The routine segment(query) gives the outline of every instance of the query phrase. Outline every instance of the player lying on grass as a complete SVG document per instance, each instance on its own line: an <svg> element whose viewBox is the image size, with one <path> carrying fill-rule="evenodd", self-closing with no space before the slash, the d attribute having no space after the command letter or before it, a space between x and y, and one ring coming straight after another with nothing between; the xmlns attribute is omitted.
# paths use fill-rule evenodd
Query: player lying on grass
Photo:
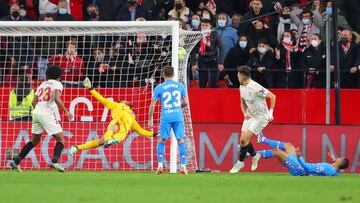
<svg viewBox="0 0 360 203"><path fill-rule="evenodd" d="M104 145L105 148L107 148L124 140L130 130L134 130L140 135L150 137L155 136L158 134L153 132L143 129L138 123L135 118L135 114L132 110L132 106L130 102L121 99L118 103L108 100L103 97L92 87L91 82L87 77L83 83L84 87L89 88L91 95L111 111L111 115L112 119L109 124L107 130L104 135L101 139L94 140L80 145L72 146L68 153L72 155L79 150L85 150L99 147Z"/></svg>
<svg viewBox="0 0 360 203"><path fill-rule="evenodd" d="M315 176L338 176L341 169L346 169L349 165L349 159L342 157L336 158L332 152L329 152L329 155L333 162L334 163L307 163L301 155L298 148L295 148L292 144L274 140L271 140L265 137L260 133L258 137L258 142L266 144L273 148L272 150L265 150L257 151L257 154L260 154L262 158L266 158L264 159L275 157L286 167L291 175L298 176L304 176L308 175Z"/></svg>
<svg viewBox="0 0 360 203"><path fill-rule="evenodd" d="M73 116L68 112L61 99L61 93L63 89L63 86L60 81L62 72L60 67L54 66L49 66L46 71L47 81L43 82L37 89L35 96L32 102L32 106L35 108L32 115L32 140L27 143L22 149L19 155L10 163L10 167L21 172L19 165L22 159L24 159L29 152L37 145L38 145L41 139L41 136L44 130L49 134L53 136L56 141L53 158L49 166L61 172L65 172L64 168L60 166L57 162L61 155L62 151L64 147L64 134L60 124L57 120L55 116L55 112L56 106L63 110L63 111L70 121Z"/></svg>

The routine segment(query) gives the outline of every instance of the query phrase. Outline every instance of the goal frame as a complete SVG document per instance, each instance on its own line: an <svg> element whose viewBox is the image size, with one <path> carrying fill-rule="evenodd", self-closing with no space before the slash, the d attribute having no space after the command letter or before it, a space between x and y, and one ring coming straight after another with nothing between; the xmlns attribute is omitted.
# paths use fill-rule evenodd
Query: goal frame
<svg viewBox="0 0 360 203"><path fill-rule="evenodd" d="M109 27L109 28L118 26L125 27L137 27L141 26L148 27L171 27L172 35L172 61L171 63L175 70L174 80L178 81L179 75L179 60L178 56L179 40L179 21L83 21L79 22L75 21L18 21L9 23L5 21L0 21L0 37L3 36L9 36L9 33L5 33L1 32L2 28L26 28L38 28L53 27L57 28L78 27L84 28L91 27ZM178 149L177 145L177 141L172 131L171 135L170 154L170 173L177 173L177 153ZM70 35L75 33L66 32L61 34L61 35L65 36ZM23 36L27 34L25 33L15 34L11 36ZM32 33L31 36L43 36L43 33L38 35Z"/></svg>

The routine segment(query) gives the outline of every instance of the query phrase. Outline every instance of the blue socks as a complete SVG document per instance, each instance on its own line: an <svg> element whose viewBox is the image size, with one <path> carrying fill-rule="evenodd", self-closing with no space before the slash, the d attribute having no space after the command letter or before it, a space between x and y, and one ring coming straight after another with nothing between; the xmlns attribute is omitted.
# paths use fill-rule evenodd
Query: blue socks
<svg viewBox="0 0 360 203"><path fill-rule="evenodd" d="M285 150L285 146L284 145L285 143L280 141L272 140L264 137L263 141L262 142L266 144L275 149Z"/></svg>
<svg viewBox="0 0 360 203"><path fill-rule="evenodd" d="M164 159L165 143L163 142L158 142L157 148L158 162L158 163L162 165L164 160Z"/></svg>
<svg viewBox="0 0 360 203"><path fill-rule="evenodd" d="M268 158L272 158L273 157L273 153L272 150L260 150L262 151L257 151L257 154L261 155L261 157L267 159Z"/></svg>
<svg viewBox="0 0 360 203"><path fill-rule="evenodd" d="M186 165L186 146L184 142L181 142L177 145L179 145L179 150L181 165Z"/></svg>

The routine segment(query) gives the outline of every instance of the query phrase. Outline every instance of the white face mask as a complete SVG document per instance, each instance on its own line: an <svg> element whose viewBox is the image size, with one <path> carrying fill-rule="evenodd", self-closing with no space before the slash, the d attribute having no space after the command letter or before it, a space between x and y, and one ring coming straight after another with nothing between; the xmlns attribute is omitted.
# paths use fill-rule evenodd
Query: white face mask
<svg viewBox="0 0 360 203"><path fill-rule="evenodd" d="M225 27L226 25L226 20L218 20L218 26L221 27Z"/></svg>
<svg viewBox="0 0 360 203"><path fill-rule="evenodd" d="M202 19L206 19L210 20L210 14L207 13L203 13L202 18Z"/></svg>
<svg viewBox="0 0 360 203"><path fill-rule="evenodd" d="M292 42L291 38L287 37L284 37L283 40L283 42L290 44Z"/></svg>
<svg viewBox="0 0 360 203"><path fill-rule="evenodd" d="M304 19L302 20L303 24L307 25L311 23L311 20L309 19Z"/></svg>
<svg viewBox="0 0 360 203"><path fill-rule="evenodd" d="M259 53L263 54L267 52L267 48L262 47L258 47L257 49Z"/></svg>
<svg viewBox="0 0 360 203"><path fill-rule="evenodd" d="M247 44L247 41L239 41L239 45L242 49L246 48Z"/></svg>
<svg viewBox="0 0 360 203"><path fill-rule="evenodd" d="M314 47L318 47L319 43L320 42L316 40L312 40L311 43L312 46Z"/></svg>

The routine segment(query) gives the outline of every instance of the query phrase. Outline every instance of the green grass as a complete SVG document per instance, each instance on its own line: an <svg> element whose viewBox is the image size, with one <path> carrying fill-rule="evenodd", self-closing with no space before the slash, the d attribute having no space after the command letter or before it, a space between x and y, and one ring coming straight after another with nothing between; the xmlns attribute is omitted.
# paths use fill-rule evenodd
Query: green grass
<svg viewBox="0 0 360 203"><path fill-rule="evenodd" d="M156 175L146 172L80 172L80 171L61 173L53 171L25 171L21 173L6 171L0 171L0 202L9 203L71 203L75 202L94 203L116 203L120 202L129 203L133 202L156 203L163 203L214 202L243 202L256 203L273 202L280 203L284 202L289 203L301 202L306 203L360 202L360 175L352 174L344 174L339 177L293 177L284 173L242 173L234 175L223 173L207 173L191 174L187 176L182 176L178 174L170 174Z"/></svg>

